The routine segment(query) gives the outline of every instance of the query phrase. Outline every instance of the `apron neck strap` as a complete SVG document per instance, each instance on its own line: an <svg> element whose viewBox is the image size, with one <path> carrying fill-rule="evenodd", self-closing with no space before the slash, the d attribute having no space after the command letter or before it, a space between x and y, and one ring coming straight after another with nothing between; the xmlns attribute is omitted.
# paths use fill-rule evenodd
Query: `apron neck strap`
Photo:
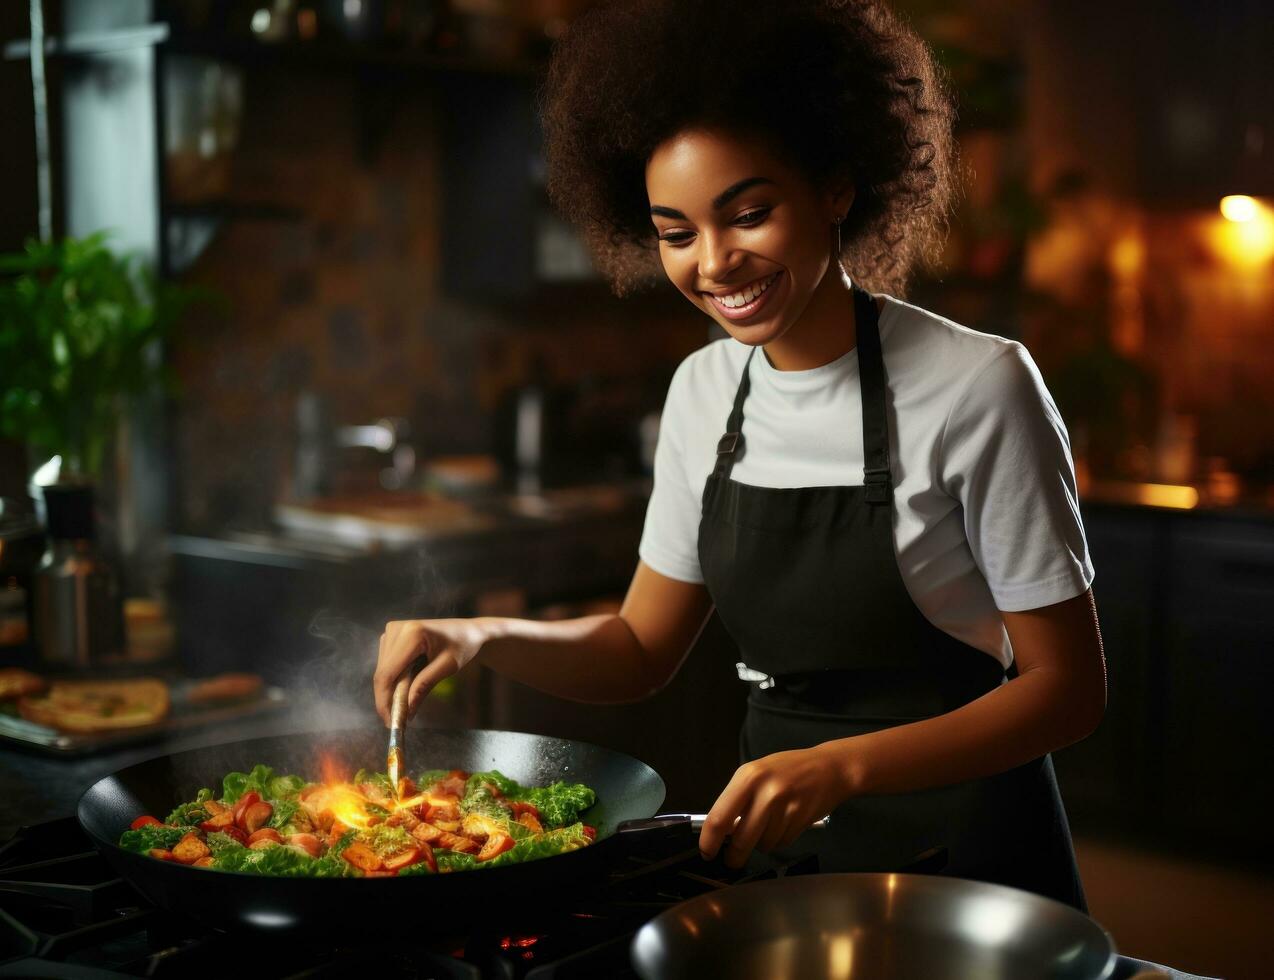
<svg viewBox="0 0 1274 980"><path fill-rule="evenodd" d="M875 300L866 291L855 285L853 289L862 414L864 458L864 482L869 503L886 504L892 502L892 492L886 408L886 387L879 329L879 315Z"/></svg>
<svg viewBox="0 0 1274 980"><path fill-rule="evenodd" d="M737 456L741 453L743 446L742 428L743 418L743 406L750 388L750 366L758 348L753 347L747 358L737 390L732 409L727 422L725 433L718 442L714 475L723 480L728 479Z"/></svg>
<svg viewBox="0 0 1274 980"><path fill-rule="evenodd" d="M866 291L854 284L855 325L859 367L862 413L866 498L870 503L887 504L892 501L892 479L890 474L885 382L876 303ZM728 479L735 461L742 452L744 443L742 432L744 402L750 390L750 367L757 350L754 346L746 360L724 435L719 439L713 475L723 480Z"/></svg>

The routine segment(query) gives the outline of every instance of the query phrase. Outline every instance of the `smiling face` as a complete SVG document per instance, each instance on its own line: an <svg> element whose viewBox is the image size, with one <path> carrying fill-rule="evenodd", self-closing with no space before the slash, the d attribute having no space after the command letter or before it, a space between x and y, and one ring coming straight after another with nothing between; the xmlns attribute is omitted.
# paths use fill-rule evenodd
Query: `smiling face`
<svg viewBox="0 0 1274 980"><path fill-rule="evenodd" d="M714 130L688 130L659 145L646 165L646 185L663 268L673 284L737 340L750 345L767 345L784 336L819 295L844 290L836 273L830 276L833 221L847 211L853 196L852 188L839 194L820 193L804 175L754 141L744 141Z"/></svg>

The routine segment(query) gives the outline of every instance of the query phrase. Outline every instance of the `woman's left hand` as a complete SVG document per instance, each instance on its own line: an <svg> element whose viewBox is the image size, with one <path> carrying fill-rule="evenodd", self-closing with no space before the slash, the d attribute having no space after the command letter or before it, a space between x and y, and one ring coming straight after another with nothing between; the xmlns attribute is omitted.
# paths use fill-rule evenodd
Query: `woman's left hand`
<svg viewBox="0 0 1274 980"><path fill-rule="evenodd" d="M730 867L741 867L754 848L768 852L791 844L799 835L849 797L853 791L845 742L830 742L808 749L779 752L747 763L739 768L708 814L700 836L700 850L705 859L713 859L728 836L724 859Z"/></svg>

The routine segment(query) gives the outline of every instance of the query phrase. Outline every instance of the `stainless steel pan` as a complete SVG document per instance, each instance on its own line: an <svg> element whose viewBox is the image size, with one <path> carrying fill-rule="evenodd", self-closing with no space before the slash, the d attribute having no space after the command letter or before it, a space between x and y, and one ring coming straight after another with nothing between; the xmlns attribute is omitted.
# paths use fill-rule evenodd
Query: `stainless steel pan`
<svg viewBox="0 0 1274 980"><path fill-rule="evenodd" d="M791 877L742 885L697 897L660 914L638 932L631 950L637 973L646 980L716 977L817 980L1045 980L1106 980L1116 968L1116 954L1112 938L1093 920L1065 904L1016 889L968 880L924 875L861 873Z"/></svg>

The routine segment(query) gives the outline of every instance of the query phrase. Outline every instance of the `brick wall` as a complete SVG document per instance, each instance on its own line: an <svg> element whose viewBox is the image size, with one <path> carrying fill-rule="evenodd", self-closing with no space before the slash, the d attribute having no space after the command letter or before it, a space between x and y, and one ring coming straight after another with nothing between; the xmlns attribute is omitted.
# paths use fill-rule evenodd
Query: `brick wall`
<svg viewBox="0 0 1274 980"><path fill-rule="evenodd" d="M378 106L376 115L388 120L368 155L359 150L366 110L360 109L359 89L350 76L260 71L247 75L241 137L231 165L228 196L237 202L264 202L297 209L297 220L235 218L227 222L185 278L220 291L226 303L190 318L173 352L181 386L175 430L180 523L188 528L262 522L291 479L296 397L307 388L326 398L335 424L366 422L387 414L408 417L424 454L484 452L492 446L492 412L506 390L523 382L536 362L557 382L626 380L657 406L676 362L703 342L707 323L669 288L620 302L599 284L518 306L488 307L449 299L440 284L440 143L436 92L421 85L383 89L392 104Z"/></svg>

